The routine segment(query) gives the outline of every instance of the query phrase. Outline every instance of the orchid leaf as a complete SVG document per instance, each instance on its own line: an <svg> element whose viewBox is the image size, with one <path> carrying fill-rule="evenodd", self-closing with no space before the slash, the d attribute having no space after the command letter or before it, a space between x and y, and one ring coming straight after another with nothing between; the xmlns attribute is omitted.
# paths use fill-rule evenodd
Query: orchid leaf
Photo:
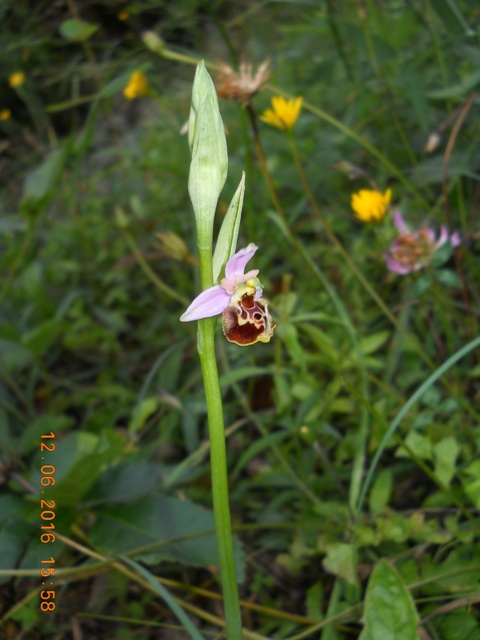
<svg viewBox="0 0 480 640"><path fill-rule="evenodd" d="M207 71L204 63L200 62L197 68L192 93L192 101L190 114L188 135L191 154L191 161L188 188L195 215L199 248L211 247L214 220L218 199L225 183L228 169L227 148L223 122L220 114L216 90L212 80Z"/></svg>
<svg viewBox="0 0 480 640"><path fill-rule="evenodd" d="M245 173L242 171L242 177L236 192L233 197L220 229L213 257L213 274L214 282L216 282L226 263L235 252L242 212L245 188Z"/></svg>

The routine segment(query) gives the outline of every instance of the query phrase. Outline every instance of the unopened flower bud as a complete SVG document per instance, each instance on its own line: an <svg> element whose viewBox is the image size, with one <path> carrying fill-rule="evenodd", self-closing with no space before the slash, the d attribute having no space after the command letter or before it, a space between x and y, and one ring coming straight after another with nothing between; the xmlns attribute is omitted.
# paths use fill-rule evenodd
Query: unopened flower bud
<svg viewBox="0 0 480 640"><path fill-rule="evenodd" d="M191 161L189 179L189 192L195 214L199 247L211 247L212 240L214 217L219 196L225 183L228 167L227 149L223 123L220 114L216 91L203 61L197 67L192 93L192 101L188 129L188 139L192 157Z"/></svg>
<svg viewBox="0 0 480 640"><path fill-rule="evenodd" d="M127 217L123 211L120 207L115 207L115 214L117 223L120 229L127 229L129 226L129 222Z"/></svg>
<svg viewBox="0 0 480 640"><path fill-rule="evenodd" d="M427 153L432 153L436 150L439 145L441 141L441 134L436 130L430 134L424 147L424 151Z"/></svg>
<svg viewBox="0 0 480 640"><path fill-rule="evenodd" d="M186 244L178 235L171 231L167 231L162 233L157 233L156 236L160 242L162 252L169 257L181 262L187 262L191 261L192 257Z"/></svg>
<svg viewBox="0 0 480 640"><path fill-rule="evenodd" d="M147 31L142 34L142 39L147 48L154 53L155 53L161 56L166 47L165 43L155 32L151 31Z"/></svg>

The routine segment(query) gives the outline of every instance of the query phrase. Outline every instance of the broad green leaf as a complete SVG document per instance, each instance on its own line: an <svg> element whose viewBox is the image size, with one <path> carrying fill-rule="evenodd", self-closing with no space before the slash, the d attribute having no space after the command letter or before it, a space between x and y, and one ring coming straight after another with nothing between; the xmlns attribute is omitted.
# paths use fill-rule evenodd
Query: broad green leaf
<svg viewBox="0 0 480 640"><path fill-rule="evenodd" d="M49 453L43 452L44 460L37 456L32 481L35 486L40 486L40 465L45 464L53 465L56 469L55 476L56 482L55 486L47 487L45 493L48 497L65 506L75 506L82 500L102 473L108 463L117 458L123 449L124 439L119 435L113 432L99 435L84 432L71 434L58 442L57 438L53 441L56 447L54 451Z"/></svg>
<svg viewBox="0 0 480 640"><path fill-rule="evenodd" d="M10 370L24 367L30 364L34 359L34 354L19 342L2 339L0 337L0 362L2 362L5 368Z"/></svg>
<svg viewBox="0 0 480 640"><path fill-rule="evenodd" d="M11 612L10 618L19 624L20 628L34 628L38 623L38 602L34 599L30 599L29 601L23 602L21 607Z"/></svg>
<svg viewBox="0 0 480 640"><path fill-rule="evenodd" d="M39 450L41 441L40 436L52 432L57 436L63 431L67 429L73 422L73 418L62 414L45 413L41 415L28 425L22 432L19 441L19 449L22 454L26 454L33 450Z"/></svg>
<svg viewBox="0 0 480 640"><path fill-rule="evenodd" d="M61 336L66 328L66 322L58 318L54 318L44 322L23 336L22 342L27 349L39 357L43 355L47 351L51 344Z"/></svg>
<svg viewBox="0 0 480 640"><path fill-rule="evenodd" d="M142 428L149 417L157 410L159 403L158 398L151 397L143 400L140 404L135 407L129 426L129 431L132 435Z"/></svg>
<svg viewBox="0 0 480 640"><path fill-rule="evenodd" d="M405 439L405 443L409 448L418 458L430 460L432 459L432 442L430 438L415 431L410 431ZM396 457L408 457L410 455L406 449L400 446L397 450L395 454Z"/></svg>
<svg viewBox="0 0 480 640"><path fill-rule="evenodd" d="M444 286L458 289L462 289L462 283L459 277L456 272L449 270L438 270L434 272L434 276L437 281Z"/></svg>
<svg viewBox="0 0 480 640"><path fill-rule="evenodd" d="M365 601L363 620L364 628L358 640L419 640L418 629L419 618L412 598L397 571L385 560L380 560L373 571L368 584Z"/></svg>
<svg viewBox="0 0 480 640"><path fill-rule="evenodd" d="M130 459L117 465L108 467L102 474L88 496L89 501L102 504L124 503L139 499L154 492L158 487L162 477L166 472L164 465L146 460Z"/></svg>
<svg viewBox="0 0 480 640"><path fill-rule="evenodd" d="M410 536L412 529L412 522L404 516L391 515L393 516L383 517L377 519L377 533L381 540L392 541L396 543L401 543L406 541Z"/></svg>
<svg viewBox="0 0 480 640"><path fill-rule="evenodd" d="M50 557L59 558L65 546L58 538L52 543L46 544L42 543L34 528L22 556L22 558L18 568L32 570L41 567L41 560ZM65 510L61 510L57 509L56 514L55 523L59 530L67 531L65 515Z"/></svg>
<svg viewBox="0 0 480 640"><path fill-rule="evenodd" d="M464 474L468 477L463 479L463 486L466 493L476 508L480 508L480 460L475 460L464 470ZM471 477L471 480L467 479Z"/></svg>
<svg viewBox="0 0 480 640"><path fill-rule="evenodd" d="M420 297L424 293L431 288L432 282L432 276L430 273L422 275L417 279L412 288L412 294L416 297Z"/></svg>
<svg viewBox="0 0 480 640"><path fill-rule="evenodd" d="M148 546L153 547L138 555L138 559L150 564L155 564L164 560L171 560L188 565L203 566L218 565L218 559L212 512L187 500L180 500L162 495L152 495L132 502L128 506L122 505L107 507L100 512L91 532L91 538L94 545L109 550L112 554L125 553ZM238 580L243 581L244 570L240 545L235 540L234 548Z"/></svg>
<svg viewBox="0 0 480 640"><path fill-rule="evenodd" d="M443 640L474 640L480 637L480 625L478 621L476 607L468 605L459 610L447 613L439 617L436 629L438 636Z"/></svg>
<svg viewBox="0 0 480 640"><path fill-rule="evenodd" d="M283 340L292 359L299 367L305 373L307 368L306 354L299 339L297 327L292 323L287 321L280 324L277 330L277 336Z"/></svg>
<svg viewBox="0 0 480 640"><path fill-rule="evenodd" d="M24 519L24 508L25 504L24 499L11 494L12 495L4 495L0 496L0 524L4 524L18 519Z"/></svg>
<svg viewBox="0 0 480 640"><path fill-rule="evenodd" d="M360 349L363 355L368 355L376 351L387 341L391 334L389 331L384 331L374 334L370 335L360 340Z"/></svg>
<svg viewBox="0 0 480 640"><path fill-rule="evenodd" d="M384 469L377 475L370 492L369 501L370 508L374 515L381 513L389 501L391 496L393 479L391 470L387 468Z"/></svg>
<svg viewBox="0 0 480 640"><path fill-rule="evenodd" d="M243 171L241 180L236 192L233 197L220 229L217 240L213 257L213 280L216 283L226 263L236 250L239 227L241 219L245 188L245 174Z"/></svg>
<svg viewBox="0 0 480 640"><path fill-rule="evenodd" d="M354 550L352 545L343 543L334 543L326 546L326 556L322 563L326 570L344 579L350 584L355 585L356 583L356 575L354 561Z"/></svg>
<svg viewBox="0 0 480 640"><path fill-rule="evenodd" d="M2 552L0 555L0 570L12 570L17 568L18 564L24 553L25 547L28 541L33 534L31 526L15 520L16 521L8 521L6 525L0 530L0 548ZM0 585L11 580L11 576L0 576Z"/></svg>
<svg viewBox="0 0 480 640"><path fill-rule="evenodd" d="M85 41L99 29L99 25L89 23L83 20L74 18L63 21L59 28L60 33L65 40L77 42Z"/></svg>
<svg viewBox="0 0 480 640"><path fill-rule="evenodd" d="M441 482L448 486L456 472L456 460L461 448L454 437L450 436L443 439L433 446L433 455L435 466L435 474Z"/></svg>
<svg viewBox="0 0 480 640"><path fill-rule="evenodd" d="M63 146L49 153L40 166L30 171L27 175L24 186L21 204L22 211L34 212L39 208L45 204L52 195L57 185L58 180L63 169L68 155L66 146Z"/></svg>

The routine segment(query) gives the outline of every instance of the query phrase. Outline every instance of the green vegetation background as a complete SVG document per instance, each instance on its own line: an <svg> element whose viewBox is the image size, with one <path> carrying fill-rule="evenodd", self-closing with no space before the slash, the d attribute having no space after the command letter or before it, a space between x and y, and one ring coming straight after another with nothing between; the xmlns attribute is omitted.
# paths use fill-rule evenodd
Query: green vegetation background
<svg viewBox="0 0 480 640"><path fill-rule="evenodd" d="M305 104L295 128L295 152L285 134L258 122L270 183L266 184L245 107L220 100L229 145L229 177L219 204L218 224L245 169L246 197L238 247L254 242L260 247L255 259L277 327L271 343L242 349L218 336L231 482L231 499L246 637L271 638L473 640L480 637L478 522L480 502L480 365L478 355L479 281L479 156L480 10L476 3L458 0L241 2L72 0L68 2L0 2L0 203L0 616L7 638L191 638L173 613L168 594L174 594L204 637L222 637L202 380L196 354L195 323L183 326L177 319L199 290L192 213L187 190L189 159L187 140L180 132L188 117L195 61L259 64L270 57L273 79L252 101L256 115L269 106L272 95L304 96ZM423 226L461 231L461 247L438 254L427 269L403 277L387 272L383 256L393 236L391 215L398 208L414 230ZM350 207L351 193L373 186L392 189L393 206L381 225L359 224ZM56 484L48 488L48 500L55 500L55 543L41 543L41 465L54 465ZM55 558L55 613L41 612L41 559ZM134 70L145 73L151 91L129 102L122 92ZM164 56L148 51L141 37L150 28L165 41ZM41 435L55 433L53 453L40 453ZM468 344L456 362L444 370L439 367ZM129 566L126 556L143 564L148 572ZM17 72L25 74L19 86L10 86ZM283 213L271 198L274 189Z"/></svg>

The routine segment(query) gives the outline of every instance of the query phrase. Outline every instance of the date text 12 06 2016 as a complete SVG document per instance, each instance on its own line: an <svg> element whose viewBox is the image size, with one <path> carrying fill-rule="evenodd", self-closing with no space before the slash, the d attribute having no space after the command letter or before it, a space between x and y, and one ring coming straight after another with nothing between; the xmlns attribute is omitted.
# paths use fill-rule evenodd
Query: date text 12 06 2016
<svg viewBox="0 0 480 640"><path fill-rule="evenodd" d="M47 544L53 543L56 540L55 531L56 502L52 499L47 499L46 493L49 487L53 487L56 482L55 476L56 468L51 464L43 464L40 468L40 485L42 486L40 504L40 517L42 521L40 539L42 543ZM42 586L50 587L40 591L40 608L42 612L51 612L55 610L55 601L56 592L54 588L55 564L54 556L49 558L41 560L40 576L43 579ZM56 447L54 441L56 435L52 432L41 436L40 449L42 453L42 461L49 458L49 454L54 452Z"/></svg>

